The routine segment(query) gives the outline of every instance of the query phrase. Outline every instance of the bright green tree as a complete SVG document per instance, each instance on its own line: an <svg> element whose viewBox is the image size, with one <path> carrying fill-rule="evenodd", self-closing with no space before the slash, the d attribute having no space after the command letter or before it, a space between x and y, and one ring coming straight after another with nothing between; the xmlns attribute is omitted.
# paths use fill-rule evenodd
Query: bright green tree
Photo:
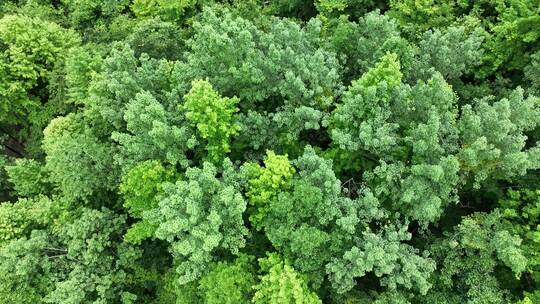
<svg viewBox="0 0 540 304"><path fill-rule="evenodd" d="M133 167L122 178L122 182L120 185L120 190L124 197L124 206L128 211L130 215L137 219L143 218L143 212L156 208L158 203L159 197L163 190L163 183L173 180L174 172L170 169L164 167L159 161L154 160L141 163ZM156 227L147 221L143 220L135 223L128 230L125 237L127 241L137 243L149 237L153 237Z"/></svg>
<svg viewBox="0 0 540 304"><path fill-rule="evenodd" d="M31 159L18 159L11 165L5 166L9 182L13 185L13 189L18 197L29 197L41 194L48 194L50 191L50 187L47 175L42 164L35 160Z"/></svg>
<svg viewBox="0 0 540 304"><path fill-rule="evenodd" d="M42 83L49 82L50 73L56 64L64 59L68 49L79 43L79 37L71 30L67 30L54 23L20 15L7 15L0 19L0 44L4 47L0 48L0 122L9 124L32 123L27 120L29 114L37 112L41 109L41 97L43 97L45 88Z"/></svg>
<svg viewBox="0 0 540 304"><path fill-rule="evenodd" d="M256 304L277 303L286 303L303 304L322 303L316 294L309 290L306 282L306 278L297 272L288 262L283 260L280 256L275 254L269 254L267 258L263 258L259 260L261 271L263 274L260 278L260 283L254 287L255 293L252 302Z"/></svg>
<svg viewBox="0 0 540 304"><path fill-rule="evenodd" d="M182 0L178 1L164 0L134 0L131 6L132 11L139 17L158 16L164 19L180 22L184 22L191 15L204 3L211 3L214 1L206 0Z"/></svg>
<svg viewBox="0 0 540 304"><path fill-rule="evenodd" d="M262 229L265 217L269 210L268 204L271 199L276 197L280 192L288 188L291 179L295 172L286 155L277 155L272 151L267 151L267 155L264 161L264 168L257 164L249 163L243 169L246 173L248 180L248 191L246 194L249 199L249 203L256 208L250 216L251 223L258 229Z"/></svg>
<svg viewBox="0 0 540 304"><path fill-rule="evenodd" d="M205 304L217 304L221 303L226 304L244 304L251 303L254 291L254 286L256 282L256 274L254 264L254 257L240 254L233 262L218 262L216 266L206 275L201 279L198 287Z"/></svg>
<svg viewBox="0 0 540 304"><path fill-rule="evenodd" d="M192 87L188 93L184 97L183 109L187 120L195 124L200 136L207 142L206 147L208 154L207 159L212 162L217 163L223 158L226 153L230 152L230 137L234 136L241 129L235 121L234 113L238 111L237 105L239 101L236 97L230 98L222 97L216 92L208 81L200 80L196 80L192 82Z"/></svg>

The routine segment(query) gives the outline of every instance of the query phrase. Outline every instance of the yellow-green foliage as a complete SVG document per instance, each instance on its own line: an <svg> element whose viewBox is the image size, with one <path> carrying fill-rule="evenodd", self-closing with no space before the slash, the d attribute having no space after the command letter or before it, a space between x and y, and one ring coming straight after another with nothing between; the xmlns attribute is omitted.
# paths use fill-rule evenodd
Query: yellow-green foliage
<svg viewBox="0 0 540 304"><path fill-rule="evenodd" d="M277 254L269 254L268 258L259 259L260 266L263 274L260 279L260 283L254 287L255 293L252 302L256 304L289 303L294 304L312 304L323 303L316 294L309 290L305 276L300 274Z"/></svg>
<svg viewBox="0 0 540 304"><path fill-rule="evenodd" d="M222 97L216 92L208 81L202 80L196 80L192 82L192 87L188 94L184 96L184 103L183 108L186 112L186 118L190 121L195 124L201 137L207 141L208 160L216 163L220 161L226 153L230 152L230 137L234 136L240 129L233 114L238 111L237 105L240 99L234 97L232 98Z"/></svg>
<svg viewBox="0 0 540 304"><path fill-rule="evenodd" d="M134 13L138 16L144 17L153 16L157 16L161 17L165 19L170 19L176 21L184 21L180 19L184 17L189 10L194 8L196 4L201 1L195 0L179 0L175 1L171 0L134 0L131 7Z"/></svg>
<svg viewBox="0 0 540 304"><path fill-rule="evenodd" d="M295 172L295 170L289 161L286 155L276 155L274 151L267 151L267 155L264 160L264 168L257 164L248 164L245 168L249 179L247 196L250 202L255 208L253 212L250 216L251 223L258 229L262 229L265 217L268 210L268 204L270 199L282 191L287 189L290 181Z"/></svg>
<svg viewBox="0 0 540 304"><path fill-rule="evenodd" d="M199 289L201 296L206 304L246 304L250 303L254 292L254 286L256 281L254 261L254 257L245 255L241 255L232 262L219 262L210 273L200 280Z"/></svg>
<svg viewBox="0 0 540 304"><path fill-rule="evenodd" d="M153 209L157 206L159 196L163 190L162 184L173 179L173 171L168 168L164 168L160 162L155 160L151 160L139 164L134 167L122 178L122 182L120 186L120 191L124 197L124 206L133 217L140 219L143 217L143 212ZM151 237L156 227L144 220L135 223L128 231L126 235L126 240L137 243L146 238Z"/></svg>
<svg viewBox="0 0 540 304"><path fill-rule="evenodd" d="M75 31L64 29L55 23L21 15L7 15L0 19L0 123L21 123L26 121L26 116L33 112L41 110L40 98L31 93L32 89L38 86L39 82L48 82L51 71L57 63L61 62L66 56L69 48L79 43L79 39Z"/></svg>

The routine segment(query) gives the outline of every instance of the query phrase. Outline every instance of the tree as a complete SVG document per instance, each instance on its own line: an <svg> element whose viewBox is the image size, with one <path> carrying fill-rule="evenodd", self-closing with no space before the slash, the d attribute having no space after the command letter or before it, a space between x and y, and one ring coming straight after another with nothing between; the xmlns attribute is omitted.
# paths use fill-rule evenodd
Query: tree
<svg viewBox="0 0 540 304"><path fill-rule="evenodd" d="M121 14L131 2L128 0L99 0L95 1L81 0L60 0L67 12L69 23L75 28L82 30L87 30L108 21Z"/></svg>
<svg viewBox="0 0 540 304"><path fill-rule="evenodd" d="M231 98L221 97L218 93L214 91L212 85L206 81L200 80L196 80L192 82L192 88L184 98L183 108L185 112L186 119L195 124L200 136L207 142L206 149L208 151L207 160L215 163L220 161L226 153L230 152L229 143L229 138L235 135L240 130L240 126L235 122L234 113L238 111L237 105L239 101L237 98Z"/></svg>
<svg viewBox="0 0 540 304"><path fill-rule="evenodd" d="M89 96L84 102L86 115L96 120L96 131L108 137L113 131L124 132L126 123L124 117L125 108L129 101L142 91L148 92L160 102L167 111L172 112L176 106L176 97L171 91L173 81L172 72L172 64L165 60L153 59L143 54L140 58L135 57L135 53L126 43L117 43L112 46L109 54L103 61L100 73L93 78L89 86Z"/></svg>
<svg viewBox="0 0 540 304"><path fill-rule="evenodd" d="M107 144L100 141L84 124L80 117L74 113L65 117L61 117L53 119L44 131L43 149L46 155L44 167L56 189L65 197L71 200L79 199L89 202L97 198L106 199L106 194L116 188L118 171L113 163L114 148Z"/></svg>
<svg viewBox="0 0 540 304"><path fill-rule="evenodd" d="M130 215L137 219L143 218L143 213L157 207L159 196L163 191L163 183L173 180L174 172L169 168L165 168L159 161L153 160L140 163L129 170L122 178L122 182L120 186L120 190L124 197L124 206L128 211ZM135 223L128 230L125 239L130 242L139 243L145 239L153 236L157 227L144 220Z"/></svg>
<svg viewBox="0 0 540 304"><path fill-rule="evenodd" d="M496 179L509 180L516 176L523 175L530 169L535 169L540 166L537 147L526 148L527 139L526 132L534 130L540 124L540 109L538 99L534 97L525 98L523 90L519 87L509 96L498 101L493 101L493 97L487 97L477 101L474 105L466 105L462 107L462 114L458 123L461 136L461 148L458 155L462 171L473 179L475 188L479 188L481 182L490 179Z"/></svg>
<svg viewBox="0 0 540 304"><path fill-rule="evenodd" d="M353 80L357 79L371 68L377 64L386 53L391 52L397 55L400 62L407 66L412 63L413 58L416 52L414 46L407 39L403 38L397 23L394 19L382 14L378 11L373 11L364 15L357 21L351 21L343 16L333 19L326 20L325 27L325 33L332 49L336 54L340 54L339 58L343 69L344 84L348 84Z"/></svg>
<svg viewBox="0 0 540 304"><path fill-rule="evenodd" d="M497 2L487 1L408 1L390 1L391 10L389 14L399 20L402 26L407 28L411 31L417 31L447 27L455 23L462 24L482 30L485 41L486 52L482 59L482 65L477 73L477 77L488 77L498 71L513 71L522 69L529 62L529 52L535 49L535 43L540 37L536 26L540 20L537 15L539 7L535 1L501 1Z"/></svg>
<svg viewBox="0 0 540 304"><path fill-rule="evenodd" d="M176 114L168 112L164 106L149 92L142 91L127 103L124 112L124 118L126 125L127 132L113 132L111 138L119 143L121 154L116 158L116 162L120 164L124 168L129 168L138 162L155 159L161 160L173 165L179 165L186 168L191 162L186 156L189 150L194 148L198 142L195 138L192 129L184 125L183 119Z"/></svg>
<svg viewBox="0 0 540 304"><path fill-rule="evenodd" d="M346 15L354 20L358 19L365 15L365 14L378 9L386 9L388 5L387 1L375 0L317 0L315 2L317 9L319 13L326 17L337 17L341 16Z"/></svg>
<svg viewBox="0 0 540 304"><path fill-rule="evenodd" d="M138 250L118 242L117 238L121 236L125 218L105 209L101 211L84 208L76 211L48 214L47 218L28 216L26 223L43 220L39 225L25 230L23 235L1 246L0 251L0 271L4 279L0 285L0 293L4 299L21 303L33 303L37 302L52 303L73 303L91 301L101 302L118 301L122 299L135 298L135 295L129 293L125 272L129 272L139 254ZM19 202L21 207L42 208L39 203L49 202L49 206L59 205L57 203L41 199L34 202Z"/></svg>
<svg viewBox="0 0 540 304"><path fill-rule="evenodd" d="M2 46L0 54L0 122L11 124L32 123L25 118L31 113L37 113L41 107L40 98L46 95L44 86L39 84L48 82L51 71L56 63L61 62L65 57L66 51L79 43L79 37L71 30L67 30L54 23L20 15L8 15L0 19L0 42ZM38 93L32 95L32 91Z"/></svg>
<svg viewBox="0 0 540 304"><path fill-rule="evenodd" d="M179 1L157 0L135 0L131 7L133 12L139 17L158 16L170 21L183 21L197 10L198 7L204 3L211 3L214 1L204 0L183 0Z"/></svg>
<svg viewBox="0 0 540 304"><path fill-rule="evenodd" d="M18 197L29 197L41 194L48 194L50 191L50 187L47 176L42 164L35 160L31 159L18 159L11 165L5 166L9 182L13 185L13 189Z"/></svg>
<svg viewBox="0 0 540 304"><path fill-rule="evenodd" d="M267 156L264 160L265 167L262 167L257 164L249 163L242 168L245 172L248 183L248 191L246 194L249 199L249 203L255 207L250 216L251 223L259 230L263 228L262 226L269 211L268 203L282 191L287 189L290 185L290 181L295 171L288 159L286 155L277 155L272 151L267 151Z"/></svg>
<svg viewBox="0 0 540 304"><path fill-rule="evenodd" d="M313 21L304 29L292 21L276 19L271 24L267 32L257 29L252 22L232 15L226 10L221 14L211 10L205 10L202 15L203 20L194 24L194 37L187 42L190 50L187 56L187 64L184 68L188 79L203 79L207 77L217 91L226 96L237 96L248 105L270 99L275 96L280 96L291 103L309 106L323 106L331 101L328 92L336 88L339 84L335 54L324 50L318 37L321 28L320 23ZM269 107L276 108L273 103ZM294 44L288 43L295 40Z"/></svg>
<svg viewBox="0 0 540 304"><path fill-rule="evenodd" d="M399 284L406 288L418 288L423 295L430 289L426 279L434 269L433 262L428 258L418 254L418 250L401 242L409 240L412 236L407 231L407 226L391 220L369 189L362 189L355 200L341 195L341 184L334 174L331 161L325 160L316 155L313 149L308 147L303 156L294 162L298 170L298 175L292 180L290 190L283 191L270 201L265 223L265 233L276 249L284 255L297 270L309 275L312 286L319 287L324 277L328 275L333 288L340 294L350 290L354 287L354 279L365 276L367 272L373 271L380 278L380 284L394 290ZM376 258L370 254L360 253L364 250L370 253L372 249L378 251L380 256ZM371 224L382 228L371 231Z"/></svg>
<svg viewBox="0 0 540 304"><path fill-rule="evenodd" d="M445 80L449 82L456 82L465 74L469 74L474 71L474 68L481 64L482 57L484 53L482 46L483 39L482 32L477 29L472 31L462 26L451 26L442 30L438 29L430 30L424 32L421 39L418 43L419 50L414 62L407 73L409 78L414 77L413 79L428 79L433 73L432 69L441 73Z"/></svg>
<svg viewBox="0 0 540 304"><path fill-rule="evenodd" d="M253 295L253 291L256 280L255 269L253 264L254 260L253 256L239 255L234 261L229 263L225 262L218 262L214 269L201 279L198 288L201 293L205 303L210 304L225 303L223 304L244 303L250 303Z"/></svg>
<svg viewBox="0 0 540 304"><path fill-rule="evenodd" d="M348 91L343 98L343 103L337 107L333 114L334 127L331 132L334 141L340 148L355 151L362 149L377 155L385 153L397 143L395 131L399 127L395 124L386 122L391 114L390 109L390 96L394 88L401 83L402 76L396 54L389 54L381 59L377 66L362 76L357 82L353 82Z"/></svg>
<svg viewBox="0 0 540 304"><path fill-rule="evenodd" d="M248 232L244 225L243 214L246 208L246 203L242 195L238 190L236 173L231 162L225 159L223 165L222 178L217 178L217 168L210 163L205 162L201 168L187 168L184 179L180 179L174 183L168 183L163 186L163 194L156 208L143 213L143 219L156 226L155 237L170 242L170 250L173 256L178 262L177 272L181 275L178 279L180 284L188 283L197 279L209 271L209 263L216 260L218 252L238 254L238 250L244 246L246 236Z"/></svg>
<svg viewBox="0 0 540 304"><path fill-rule="evenodd" d="M66 102L82 105L85 104L85 100L89 97L90 85L96 74L100 73L103 65L103 49L101 49L96 45L85 45L78 47L74 47L69 50L65 60L65 80L66 92L64 97Z"/></svg>
<svg viewBox="0 0 540 304"><path fill-rule="evenodd" d="M187 33L174 23L161 20L160 18L149 18L138 22L134 27L128 37L126 37L126 41L135 52L135 56L139 57L144 53L148 55L152 58L158 59L163 58L169 60L177 60L181 58L186 47L184 40Z"/></svg>
<svg viewBox="0 0 540 304"><path fill-rule="evenodd" d="M499 201L501 216L504 224L508 231L520 237L522 241L521 249L528 262L526 269L527 275L531 277L534 284L533 286L527 286L529 290L534 292L540 282L540 257L538 256L539 238L539 233L538 228L539 222L540 208L539 204L540 194L539 190L529 189L523 189L521 190L509 190L503 199Z"/></svg>
<svg viewBox="0 0 540 304"><path fill-rule="evenodd" d="M335 54L324 49L320 40L321 24L314 19L304 28L289 20L273 19L266 30L261 30L251 21L235 16L227 8L221 11L207 9L202 12L201 20L193 24L194 35L187 43L189 51L186 55L186 61L176 65L183 78L190 81L194 79L207 79L220 94L230 97L235 96L242 101L239 105L240 112L247 116L238 123L256 128L253 134L266 133L269 140L262 142L267 143L277 142L280 146L288 148L296 146L302 130L319 130L323 124L324 110L332 105L332 91L339 88L339 66ZM252 146L250 136L253 132L241 132L238 140L245 145ZM267 149L276 149L266 144L257 147L262 153ZM270 129L266 128L267 121L275 125ZM297 149L296 153L301 153L301 149Z"/></svg>
<svg viewBox="0 0 540 304"><path fill-rule="evenodd" d="M261 271L265 274L260 277L261 282L254 287L256 291L252 302L257 304L272 303L290 303L301 304L322 303L315 293L311 292L307 286L305 277L301 275L277 254L269 254L267 258L259 260Z"/></svg>
<svg viewBox="0 0 540 304"><path fill-rule="evenodd" d="M115 163L119 165L124 172L137 163L154 159L173 165L179 165L184 168L188 167L193 162L185 156L199 143L195 137L195 132L186 122L183 111L178 108L183 94L178 91L178 79L174 70L173 63L162 59L153 59L144 54L137 59L133 50L126 44L117 44L103 63L100 73L94 76L90 84L89 96L84 101L84 115L94 125L93 129L98 137L105 141L113 140L118 145L119 153L115 157Z"/></svg>
<svg viewBox="0 0 540 304"><path fill-rule="evenodd" d="M540 51L536 51L531 57L531 61L529 65L524 68L525 77L529 85L529 91L531 95L540 96L540 87L535 80L539 78L540 72Z"/></svg>
<svg viewBox="0 0 540 304"><path fill-rule="evenodd" d="M399 209L402 214L425 224L439 218L445 206L455 200L454 193L458 183L459 162L454 155L458 148L458 135L456 103L457 99L451 88L437 72L428 82L421 81L412 87L402 83L402 75L396 54L386 54L377 65L352 84L343 97L343 101L332 114L331 134L334 143L339 149L353 153L362 153L358 156L367 160L363 175L365 180L376 196L385 204ZM352 167L358 171L362 168Z"/></svg>
<svg viewBox="0 0 540 304"><path fill-rule="evenodd" d="M451 303L508 303L511 297L501 284L496 273L498 267L504 267L505 271L509 271L518 278L522 272L526 270L527 264L527 259L520 248L521 239L504 228L501 222L501 214L497 211L488 214L476 213L467 217L451 232L433 244L431 250L438 262L438 271L433 275L434 287L429 297L424 298L426 303L430 303L446 298L450 295Z"/></svg>
<svg viewBox="0 0 540 304"><path fill-rule="evenodd" d="M33 230L42 228L52 224L57 217L66 209L60 201L55 201L43 196L37 196L33 198L21 198L17 201L13 203L7 202L3 202L0 206L0 230L2 233L2 237L0 240L0 247L7 245L10 241L14 241L23 237L28 237Z"/></svg>
<svg viewBox="0 0 540 304"><path fill-rule="evenodd" d="M117 241L122 234L126 218L105 209L101 211L87 209L82 211L81 215L70 223L58 233L60 249L55 253L42 258L47 259L58 259L58 263L69 261L67 270L68 276L56 282L54 290L45 297L45 303L68 303L90 301L103 302L136 299L135 295L129 293L126 276L126 272L130 271L134 261L140 256L139 250Z"/></svg>

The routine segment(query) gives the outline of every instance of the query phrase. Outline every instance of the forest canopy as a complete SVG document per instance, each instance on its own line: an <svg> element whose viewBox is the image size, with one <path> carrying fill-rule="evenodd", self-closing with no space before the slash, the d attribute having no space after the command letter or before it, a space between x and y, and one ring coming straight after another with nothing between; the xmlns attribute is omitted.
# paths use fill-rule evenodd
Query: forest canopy
<svg viewBox="0 0 540 304"><path fill-rule="evenodd" d="M285 304L529 304L540 303L540 2L536 0L80 0L2 0L0 8L0 303L22 303Z"/></svg>

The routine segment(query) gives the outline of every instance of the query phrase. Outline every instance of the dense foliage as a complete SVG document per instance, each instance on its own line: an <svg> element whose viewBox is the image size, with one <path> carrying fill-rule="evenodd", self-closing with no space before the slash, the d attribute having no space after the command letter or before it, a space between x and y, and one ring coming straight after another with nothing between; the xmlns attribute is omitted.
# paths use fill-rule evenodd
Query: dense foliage
<svg viewBox="0 0 540 304"><path fill-rule="evenodd" d="M0 0L0 299L0 303L145 303L368 304L455 304L540 303L540 3L536 0L274 0Z"/></svg>

